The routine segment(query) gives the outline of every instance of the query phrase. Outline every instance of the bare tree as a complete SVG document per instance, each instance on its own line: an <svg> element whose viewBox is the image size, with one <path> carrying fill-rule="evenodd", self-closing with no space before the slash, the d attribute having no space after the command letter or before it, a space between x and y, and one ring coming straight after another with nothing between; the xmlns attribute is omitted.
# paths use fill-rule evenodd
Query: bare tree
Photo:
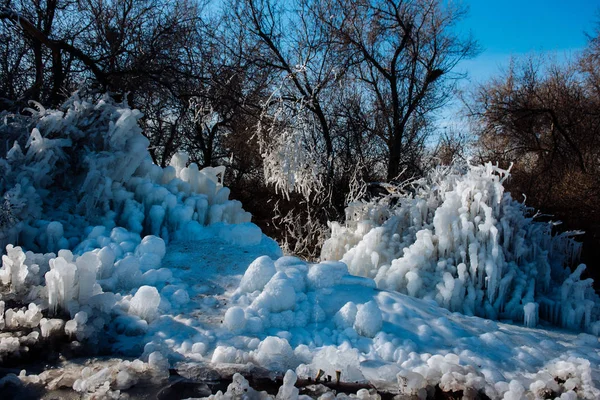
<svg viewBox="0 0 600 400"><path fill-rule="evenodd" d="M479 135L482 157L495 159L506 163L514 162L520 170L548 175L549 180L539 181L535 175L531 177L525 191L531 193L534 187L545 186L540 192L549 197L552 192L552 185L556 184L567 171L576 172L586 175L595 172L598 167L600 115L596 109L597 95L591 81L581 80L582 76L575 64L562 66L534 58L529 58L520 62L514 61L504 75L478 87L475 93L475 100L472 114L477 118L475 127Z"/></svg>
<svg viewBox="0 0 600 400"><path fill-rule="evenodd" d="M58 0L45 2L22 0L0 8L0 19L3 35L20 35L14 43L21 46L10 59L19 62L12 69L29 77L30 87L20 89L12 95L21 100L38 99L52 105L58 104L73 90L78 88L87 81L100 92L109 91L120 94L129 93L129 99L134 102L135 94L153 85L153 90L170 90L182 80L190 81L203 79L196 72L188 50L198 35L200 4L188 1L174 3L149 0L141 1L106 2L94 0L71 2Z"/></svg>
<svg viewBox="0 0 600 400"><path fill-rule="evenodd" d="M315 12L319 2L308 0L301 0L285 3L285 7L279 2L268 0L247 0L239 2L235 10L235 14L240 24L246 27L260 45L261 50L254 62L263 67L271 69L276 77L272 83L272 97L264 104L266 116L274 120L268 126L281 130L292 129L301 130L301 143L307 146L306 152L311 152L313 161L323 167L322 179L328 186L333 182L336 151L334 144L336 132L330 100L330 92L346 73L347 64L343 54L334 51L334 45L325 26Z"/></svg>
<svg viewBox="0 0 600 400"><path fill-rule="evenodd" d="M411 154L417 154L423 143L430 114L447 102L453 85L460 76L451 72L460 60L473 56L477 50L476 42L470 37L462 38L454 31L454 25L465 15L465 9L453 3L443 5L438 0L330 0L325 2L321 12L322 21L328 26L334 39L342 51L349 52L358 68L354 72L370 94L366 106L382 127L380 133L388 148L387 178L391 180L397 177L401 168L415 168L417 161Z"/></svg>

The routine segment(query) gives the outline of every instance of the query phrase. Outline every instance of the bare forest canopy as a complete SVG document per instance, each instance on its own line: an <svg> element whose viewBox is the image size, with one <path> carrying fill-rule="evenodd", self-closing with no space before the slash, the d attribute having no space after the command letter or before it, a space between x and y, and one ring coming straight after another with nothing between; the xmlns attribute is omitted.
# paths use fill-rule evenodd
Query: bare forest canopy
<svg viewBox="0 0 600 400"><path fill-rule="evenodd" d="M183 149L199 167L226 165L226 182L266 232L278 238L288 249L315 258L328 231L327 221L341 220L347 203L375 189L387 191L385 184L365 186L365 182L399 182L424 175L431 167L472 155L479 161L497 161L505 168L514 163L508 187L516 197L523 193L527 204L565 221L568 229L586 229L584 256L600 246L600 36L597 31L580 57L559 67L542 60L515 62L505 73L474 89L464 102L472 124L470 135L459 133L435 138L435 113L455 96L456 85L464 76L457 73L456 64L479 53L476 38L460 33L456 26L468 12L457 3L432 0L287 0L226 0L216 3L197 1L138 0L112 1L94 0L2 1L0 8L0 113L23 114L31 99L49 107L58 107L74 92L99 97L106 92L144 113L140 121L155 163L164 167L175 153ZM0 154L4 157L17 138L3 131Z"/></svg>

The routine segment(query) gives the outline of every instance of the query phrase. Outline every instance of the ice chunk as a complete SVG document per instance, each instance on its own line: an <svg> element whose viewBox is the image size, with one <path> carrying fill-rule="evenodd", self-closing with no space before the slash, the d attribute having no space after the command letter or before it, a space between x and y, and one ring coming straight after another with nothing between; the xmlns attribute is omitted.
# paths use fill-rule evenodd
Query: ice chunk
<svg viewBox="0 0 600 400"><path fill-rule="evenodd" d="M211 361L213 364L222 363L234 363L241 364L247 362L247 354L240 350L232 346L217 346L213 353Z"/></svg>
<svg viewBox="0 0 600 400"><path fill-rule="evenodd" d="M273 260L267 256L261 256L252 262L244 274L240 283L240 290L247 292L253 292L257 290L262 290L269 281L275 274L277 272Z"/></svg>
<svg viewBox="0 0 600 400"><path fill-rule="evenodd" d="M309 376L315 377L319 369L322 369L326 375L331 375L332 377L336 375L336 371L340 371L342 382L364 382L365 378L361 371L360 367L359 350L345 346L335 347L337 346L326 346L315 354L307 372ZM295 371L301 376L300 370L304 368L301 366Z"/></svg>
<svg viewBox="0 0 600 400"><path fill-rule="evenodd" d="M75 293L77 273L77 269L76 265L68 262L60 257L50 260L51 270L45 274L49 307L52 313L56 313L58 309L67 310L67 303L74 299Z"/></svg>
<svg viewBox="0 0 600 400"><path fill-rule="evenodd" d="M277 400L293 400L298 399L299 389L294 386L297 380L297 376L295 372L289 369L285 374L283 380L283 384L278 390L276 397Z"/></svg>
<svg viewBox="0 0 600 400"><path fill-rule="evenodd" d="M65 325L65 321L61 319L49 319L43 318L40 322L40 328L42 337L47 338L52 336L57 333L61 332Z"/></svg>
<svg viewBox="0 0 600 400"><path fill-rule="evenodd" d="M26 256L20 247L16 247L10 244L6 246L7 254L2 256L2 267L0 270L0 282L4 285L10 285L14 291L18 293L21 292L25 289L24 284L29 272L26 263L25 265Z"/></svg>
<svg viewBox="0 0 600 400"><path fill-rule="evenodd" d="M87 312L81 311L76 313L73 319L66 322L65 327L65 333L71 337L75 337L78 341L82 341L90 332L92 327L85 324L88 322L88 317Z"/></svg>
<svg viewBox="0 0 600 400"><path fill-rule="evenodd" d="M77 268L78 300L80 304L87 304L91 296L98 293L94 293L94 287L96 284L96 277L98 272L101 268L102 264L97 254L91 252L87 252L77 258L76 263Z"/></svg>
<svg viewBox="0 0 600 400"><path fill-rule="evenodd" d="M233 332L237 332L243 330L246 324L246 319L244 310L239 307L236 306L229 308L225 314L223 323L229 330Z"/></svg>
<svg viewBox="0 0 600 400"><path fill-rule="evenodd" d="M357 306L352 302L348 302L334 315L334 321L336 325L339 329L344 329L353 326L355 322L358 310Z"/></svg>
<svg viewBox="0 0 600 400"><path fill-rule="evenodd" d="M534 327L537 325L538 321L538 304L536 303L531 302L526 304L523 308L524 312L524 322L525 326L530 327Z"/></svg>
<svg viewBox="0 0 600 400"><path fill-rule="evenodd" d="M158 316L158 309L161 299L159 292L155 287L147 286L142 286L137 291L130 303L129 308L129 313L137 316L150 322Z"/></svg>
<svg viewBox="0 0 600 400"><path fill-rule="evenodd" d="M284 272L277 272L265 286L263 292L256 298L252 304L252 308L256 310L266 309L270 312L279 312L293 309L296 304L296 292L290 278Z"/></svg>
<svg viewBox="0 0 600 400"><path fill-rule="evenodd" d="M381 311L376 302L372 300L365 304L359 305L354 324L354 328L360 335L373 338L381 329L383 324L383 319Z"/></svg>
<svg viewBox="0 0 600 400"><path fill-rule="evenodd" d="M132 288L138 286L141 280L142 276L140 269L140 262L135 256L129 255L115 263L115 267L114 276L116 276L118 282L118 286L122 288Z"/></svg>
<svg viewBox="0 0 600 400"><path fill-rule="evenodd" d="M100 268L98 269L97 276L98 279L105 279L110 277L114 269L114 264L116 257L115 251L109 246L105 246L98 251L97 255L100 261Z"/></svg>
<svg viewBox="0 0 600 400"><path fill-rule="evenodd" d="M42 315L41 308L34 303L30 303L27 308L20 309L15 312L11 307L4 312L5 303L2 301L0 304L0 313L4 313L4 321L5 327L9 329L28 328L36 328L42 319ZM0 325L2 321L0 317Z"/></svg>
<svg viewBox="0 0 600 400"><path fill-rule="evenodd" d="M417 395L419 391L426 388L427 384L427 380L419 373L408 370L402 370L397 376L399 386L402 393L408 395Z"/></svg>
<svg viewBox="0 0 600 400"><path fill-rule="evenodd" d="M257 349L251 353L251 355L257 364L271 370L282 372L290 368L294 368L297 364L294 353L290 345L286 339L271 336L267 336L259 345Z"/></svg>
<svg viewBox="0 0 600 400"><path fill-rule="evenodd" d="M250 387L249 383L240 373L235 373L233 376L232 383L228 385L226 393L224 394L220 391L215 395L209 397L209 399L214 400L237 399L241 399L248 398L246 399L266 400L273 397L264 392L258 392Z"/></svg>
<svg viewBox="0 0 600 400"><path fill-rule="evenodd" d="M153 379L161 380L169 378L169 361L161 352L155 351L150 354L148 358L148 364L152 374Z"/></svg>
<svg viewBox="0 0 600 400"><path fill-rule="evenodd" d="M136 248L135 253L136 257L138 257L140 261L141 270L146 271L150 269L155 269L161 266L160 264L166 253L166 248L164 240L156 236L150 235L144 237L141 242Z"/></svg>
<svg viewBox="0 0 600 400"><path fill-rule="evenodd" d="M73 387L74 390L81 393L86 392L94 392L98 388L103 385L107 382L110 384L111 378L111 370L107 367L90 376L80 379L74 382ZM82 377L87 376L85 367L82 373Z"/></svg>

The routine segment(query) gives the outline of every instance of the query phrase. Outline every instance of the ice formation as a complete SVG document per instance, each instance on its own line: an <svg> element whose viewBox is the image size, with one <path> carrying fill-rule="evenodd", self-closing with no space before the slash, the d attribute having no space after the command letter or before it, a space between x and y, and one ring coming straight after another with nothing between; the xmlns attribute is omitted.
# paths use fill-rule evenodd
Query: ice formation
<svg viewBox="0 0 600 400"><path fill-rule="evenodd" d="M263 236L259 228L249 222L251 217L237 201L229 200L229 189L223 186L224 169L220 167L200 169L182 153L175 154L166 169L153 164L147 149L148 143L138 124L141 113L104 97L94 103L74 96L59 110L47 110L39 106L25 122L21 116L3 115L6 127L17 131L20 138L0 163L3 178L0 182L0 189L4 194L0 217L0 242L6 250L0 271L0 360L17 359L57 341L71 341L74 348L86 343L91 353L113 351L110 343L120 336L133 337L143 335L151 323L163 313L184 306L191 300L186 285L161 266L166 250L166 243L178 237L188 240L222 232L232 244L248 245L260 243ZM75 390L85 392L109 381L110 371L97 371L74 384ZM129 372L120 371L118 380L127 381ZM150 357L150 363L162 356L157 353ZM121 347L120 352L132 351Z"/></svg>
<svg viewBox="0 0 600 400"><path fill-rule="evenodd" d="M503 183L510 173L489 163L483 166L435 170L417 184L413 191L393 197L393 204L388 201L354 202L346 209L346 225L331 222L332 235L323 246L322 260L342 260L353 274L374 278L379 288L393 290L416 297L433 300L441 306L453 311L495 319L508 319L534 326L541 319L557 325L577 330L581 329L599 334L600 299L593 289L591 279L579 279L585 266L581 265L572 274L569 269L578 256L579 244L572 239L569 232L553 236L551 223L538 222L528 215L530 210L504 192Z"/></svg>
<svg viewBox="0 0 600 400"><path fill-rule="evenodd" d="M223 167L201 169L193 163L188 165L188 156L183 153L175 154L166 169L153 164L147 149L148 139L142 135L138 122L142 114L105 97L95 103L79 99L76 95L65 104L64 110L48 110L34 111L30 122L20 125L22 142L16 142L1 164L6 176L0 184L4 197L2 238L5 244L21 244L31 251L55 252L64 248L91 250L109 242L107 234L115 227L122 227L134 235L118 244L125 252L138 244L140 236L153 235L168 241L179 230L194 231L201 225L220 223L242 223L250 221L250 214L244 211L239 202L228 200L229 189L223 186ZM164 251L164 245L148 252L142 264L151 267ZM104 226L107 231L88 232L87 239L80 234L90 226ZM142 247L154 248L154 243L144 243ZM26 131L31 124L35 126L31 132Z"/></svg>
<svg viewBox="0 0 600 400"><path fill-rule="evenodd" d="M246 271L238 288L230 298L231 306L226 312L223 326L236 338L216 348L212 361L242 363L251 362L271 370L283 372L286 368L294 368L297 376L315 378L321 369L326 377L340 374L342 381L370 382L382 390L423 398L431 396L435 386L446 392L462 392L474 398L483 393L492 398L519 398L523 395L542 393L568 396L574 384L578 384L577 392L590 399L600 394L591 376L598 369L590 365L588 360L564 354L566 349L538 336L530 337L508 334L494 322L474 317L460 316L438 308L432 300L411 299L401 294L377 290L372 278L351 276L344 264L333 262L313 264L289 256L274 260L264 257L256 259ZM600 347L597 337L581 334L574 346L585 343L593 349L589 356L600 361ZM536 303L531 303L524 309L532 319L535 314ZM557 382L559 376L578 377L566 385ZM530 369L526 378L515 371ZM252 289L248 289L247 282L261 282ZM561 366L559 372L552 368L557 363ZM504 360L500 369L497 360ZM549 356L552 361L543 363Z"/></svg>
<svg viewBox="0 0 600 400"><path fill-rule="evenodd" d="M15 385L41 385L47 390L69 388L85 398L118 398L132 387L165 383L172 369L185 376L182 365L188 365L191 377L224 379L221 370L246 373L267 370L269 379L276 375L284 381L275 395L255 391L241 374L226 374L234 379L226 391L210 396L215 399L251 398L302 399L295 382L311 380L370 383L379 391L422 398L435 395L435 390L496 398L599 398L600 344L597 336L578 332L550 331L536 328L542 320L598 335L598 301L580 267L571 273L566 267L578 250L567 235L552 237L549 226L526 217L524 206L511 200L501 187L506 172L487 166L433 176L416 188L413 195L398 198L396 208L380 203L351 204L346 225L332 224L332 236L323 250L324 261L312 264L292 256L282 256L280 248L253 224L239 202L228 200L229 190L223 186L223 168L198 169L183 153L175 154L165 169L150 162L146 141L137 124L139 113L105 98L93 103L73 97L61 111L40 109L24 124L13 124L26 132L1 161L3 201L0 216L0 241L7 246L0 270L0 363L9 366L34 357L70 358L94 353L127 358L95 359L82 364L67 362L38 374L8 374L0 379L0 390ZM361 389L351 395L327 391L319 395L322 400L353 398L378 400L376 390ZM525 326L479 318L473 315L516 321Z"/></svg>

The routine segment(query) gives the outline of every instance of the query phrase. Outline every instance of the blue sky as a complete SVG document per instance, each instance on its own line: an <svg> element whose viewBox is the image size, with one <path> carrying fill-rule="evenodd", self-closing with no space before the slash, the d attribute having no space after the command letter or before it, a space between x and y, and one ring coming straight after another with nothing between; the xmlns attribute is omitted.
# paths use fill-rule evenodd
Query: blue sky
<svg viewBox="0 0 600 400"><path fill-rule="evenodd" d="M502 65L506 65L511 56L525 55L531 52L542 53L551 53L559 59L572 56L586 45L585 32L592 33L600 17L600 0L491 0L462 0L470 9L469 15L457 28L466 32L471 31L484 50L476 59L466 61L459 66L463 70L467 70L473 80L479 81L496 74Z"/></svg>
<svg viewBox="0 0 600 400"><path fill-rule="evenodd" d="M468 72L468 80L460 83L461 88L467 89L474 84L484 82L490 78L499 74L508 64L511 57L525 56L532 53L547 55L560 62L574 57L587 43L586 32L592 34L600 20L600 0L448 0L461 2L469 6L469 14L456 28L465 33L471 32L482 48L482 53L473 59L462 61L457 67L457 72ZM451 126L461 130L468 129L466 122L460 115L461 104L457 101L453 101L441 111L438 126L442 129Z"/></svg>

